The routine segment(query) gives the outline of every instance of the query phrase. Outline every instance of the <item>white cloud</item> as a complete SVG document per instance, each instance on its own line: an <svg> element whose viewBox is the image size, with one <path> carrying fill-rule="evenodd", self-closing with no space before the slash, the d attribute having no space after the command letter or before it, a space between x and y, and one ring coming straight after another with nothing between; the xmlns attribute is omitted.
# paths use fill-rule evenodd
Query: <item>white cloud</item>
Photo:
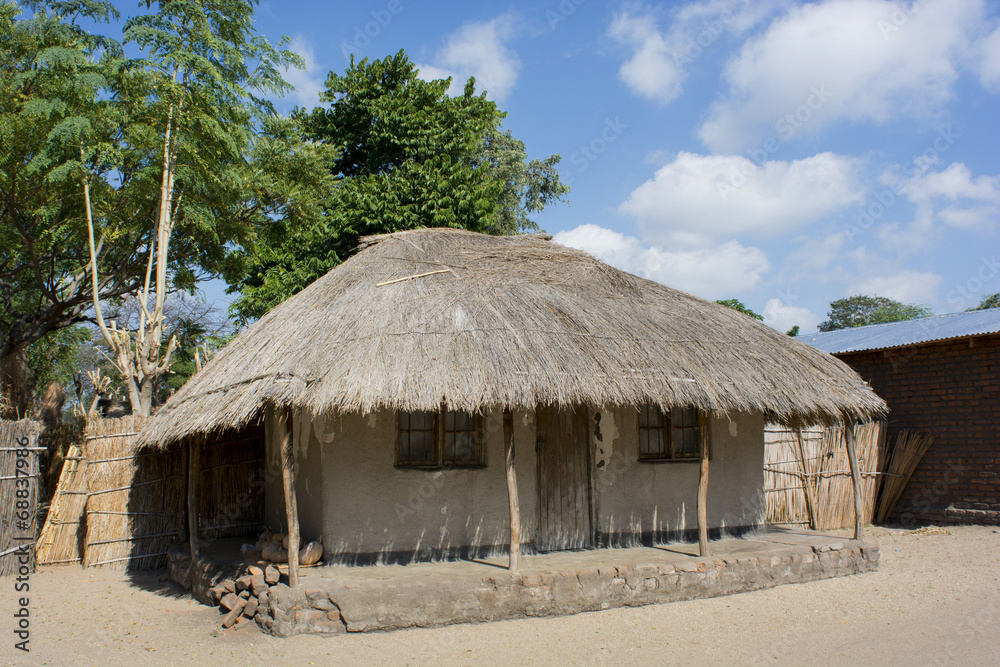
<svg viewBox="0 0 1000 667"><path fill-rule="evenodd" d="M991 35L984 40L980 70L980 78L983 86L995 92L1000 92L1000 28L996 28Z"/></svg>
<svg viewBox="0 0 1000 667"><path fill-rule="evenodd" d="M772 298L766 304L763 311L764 323L779 331L786 332L798 324L802 333L813 332L822 319L807 309L786 304L780 298Z"/></svg>
<svg viewBox="0 0 1000 667"><path fill-rule="evenodd" d="M426 80L454 77L449 93L454 95L462 91L469 76L475 77L478 91L486 90L490 98L499 101L504 100L516 84L521 66L518 55L506 47L506 43L515 36L515 20L511 14L505 14L486 22L467 22L446 39L445 45L436 53L433 64L416 64L422 78Z"/></svg>
<svg viewBox="0 0 1000 667"><path fill-rule="evenodd" d="M613 18L608 29L608 35L632 51L631 56L619 68L619 77L635 94L666 105L682 93L684 83L688 75L688 67L726 33L739 34L748 30L785 1L777 0L752 3L748 0L705 0L684 5L675 10L667 31L660 31L656 10L642 7L638 12L622 11Z"/></svg>
<svg viewBox="0 0 1000 667"><path fill-rule="evenodd" d="M634 17L624 13L614 18L608 33L620 43L630 46L635 53L620 67L619 77L638 95L664 103L670 102L680 94L686 74L679 59L680 49L660 34L654 18L650 15Z"/></svg>
<svg viewBox="0 0 1000 667"><path fill-rule="evenodd" d="M305 64L305 70L292 68L284 71L283 78L295 87L295 91L291 94L297 104L308 109L315 107L319 104L319 95L325 88L325 74L316 59L313 46L302 35L296 35L291 41L288 48L302 57Z"/></svg>
<svg viewBox="0 0 1000 667"><path fill-rule="evenodd" d="M705 145L718 152L733 152L757 145L767 135L785 139L841 121L873 121L882 123L901 116L934 117L954 95L953 86L962 67L972 60L970 45L981 28L984 11L981 0L928 0L911 4L907 15L900 4L876 0L828 0L794 7L771 24L764 33L746 42L737 56L728 63L725 75L730 87L728 96L714 104L698 133Z"/></svg>
<svg viewBox="0 0 1000 667"><path fill-rule="evenodd" d="M802 160L765 162L760 168L745 157L717 155L706 156L682 152L671 162L657 170L654 176L634 190L620 208L622 212L635 216L642 236L653 241L707 245L721 238L746 234L769 237L796 230L848 205L863 202L863 189L858 183L858 165L855 159L830 153L822 153Z"/></svg>
<svg viewBox="0 0 1000 667"><path fill-rule="evenodd" d="M810 271L823 270L829 267L833 262L839 258L847 239L847 235L840 231L829 235L820 240L810 239L804 240L799 248L789 253L788 262L804 267L808 267Z"/></svg>
<svg viewBox="0 0 1000 667"><path fill-rule="evenodd" d="M992 229L1000 218L1000 176L973 176L970 169L962 163L953 163L941 171L928 171L913 178L904 185L903 193L917 205L917 224L920 229L928 229L936 219L952 227L969 230L976 229L985 230ZM938 209L936 205L943 200L948 203Z"/></svg>
<svg viewBox="0 0 1000 667"><path fill-rule="evenodd" d="M730 241L714 247L685 251L667 250L659 246L645 245L637 238L591 224L585 224L570 230L557 233L553 240L564 245L581 249L618 268L684 291L709 299L730 298L735 293L753 289L770 268L765 253L758 248L744 246L735 241Z"/></svg>
<svg viewBox="0 0 1000 667"><path fill-rule="evenodd" d="M943 279L940 275L930 272L916 272L909 269L893 275L872 278L856 284L848 291L852 294L860 294L885 297L905 303L927 304L935 301L934 294Z"/></svg>

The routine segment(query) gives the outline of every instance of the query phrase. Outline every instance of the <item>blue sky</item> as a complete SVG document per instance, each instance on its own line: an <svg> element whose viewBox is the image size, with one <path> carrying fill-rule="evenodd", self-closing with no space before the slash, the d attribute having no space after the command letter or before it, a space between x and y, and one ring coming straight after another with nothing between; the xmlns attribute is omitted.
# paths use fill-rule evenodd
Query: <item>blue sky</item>
<svg viewBox="0 0 1000 667"><path fill-rule="evenodd" d="M568 204L548 208L536 220L561 243L579 247L618 267L710 299L737 297L782 331L797 323L807 332L824 319L830 301L859 292L928 305L938 314L975 306L982 296L1000 291L1000 267L997 263L997 223L1000 218L1000 157L997 128L1000 111L1000 13L997 3L968 0L888 2L881 0L720 0L652 4L574 0L539 2L425 2L410 0L341 3L271 0L258 8L257 29L273 40L287 34L309 69L287 75L298 91L278 103L281 110L315 105L327 72L346 69L346 54L379 59L403 48L427 78L454 75L458 86L471 75L509 115L504 125L525 142L532 157L562 154L561 173L573 185Z"/></svg>

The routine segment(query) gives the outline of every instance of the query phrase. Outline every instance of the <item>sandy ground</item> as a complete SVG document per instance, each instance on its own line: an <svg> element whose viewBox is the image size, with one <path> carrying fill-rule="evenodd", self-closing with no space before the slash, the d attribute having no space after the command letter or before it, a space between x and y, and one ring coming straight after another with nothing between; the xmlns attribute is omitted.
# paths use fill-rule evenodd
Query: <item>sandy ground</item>
<svg viewBox="0 0 1000 667"><path fill-rule="evenodd" d="M255 665L342 664L605 664L669 664L1000 665L1000 530L988 527L949 527L946 534L873 528L866 533L866 540L880 544L882 559L877 573L782 587L729 597L550 618L385 633L279 639L265 635L252 625L231 632L218 628L219 611L195 603L166 581L163 572L130 577L123 573L65 567L43 569L31 577L31 653L14 650L12 613L17 610L13 579L1 580L0 656L5 664L166 665L192 661Z"/></svg>

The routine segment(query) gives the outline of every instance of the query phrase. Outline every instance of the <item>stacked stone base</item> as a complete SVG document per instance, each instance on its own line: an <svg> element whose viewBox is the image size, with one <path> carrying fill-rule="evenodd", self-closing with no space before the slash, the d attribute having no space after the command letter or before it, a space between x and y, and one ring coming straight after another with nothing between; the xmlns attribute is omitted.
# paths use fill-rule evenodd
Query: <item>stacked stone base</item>
<svg viewBox="0 0 1000 667"><path fill-rule="evenodd" d="M792 583L804 582L876 571L880 554L876 547L854 543L846 547L838 543L812 548L796 547L765 556L738 556L685 560L674 564L659 562L625 567L611 565L552 572L505 573L488 576L437 574L378 579L348 584L335 578L317 578L293 589L283 584L270 587L266 614L257 613L260 625L277 636L377 631L568 614L628 606L638 606L727 595ZM614 559L614 551L608 551L609 560Z"/></svg>
<svg viewBox="0 0 1000 667"><path fill-rule="evenodd" d="M270 590L279 583L282 576L275 566L260 567L243 564L226 566L205 557L199 557L193 564L187 547L177 546L168 551L168 574L171 579L191 592L193 597L204 604L220 607L223 616L220 622L223 627L229 628L248 621L255 621L264 628L272 616L269 603Z"/></svg>

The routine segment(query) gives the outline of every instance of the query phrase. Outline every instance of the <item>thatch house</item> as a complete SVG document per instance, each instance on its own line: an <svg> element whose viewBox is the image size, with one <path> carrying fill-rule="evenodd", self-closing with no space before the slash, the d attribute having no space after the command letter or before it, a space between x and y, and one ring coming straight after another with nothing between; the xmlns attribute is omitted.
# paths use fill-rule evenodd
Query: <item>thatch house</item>
<svg viewBox="0 0 1000 667"><path fill-rule="evenodd" d="M369 557L454 555L507 549L552 550L655 541L727 532L734 535L762 527L762 472L764 422L831 423L882 416L886 404L844 363L729 309L610 267L583 252L558 245L542 235L495 237L451 229L424 229L366 238L357 254L245 330L169 401L140 436L144 443L162 445L264 420L268 460L285 451L283 479L270 478L265 490L269 521L277 527L287 515L292 532L298 518L304 537L322 536L327 561L356 561Z"/></svg>

